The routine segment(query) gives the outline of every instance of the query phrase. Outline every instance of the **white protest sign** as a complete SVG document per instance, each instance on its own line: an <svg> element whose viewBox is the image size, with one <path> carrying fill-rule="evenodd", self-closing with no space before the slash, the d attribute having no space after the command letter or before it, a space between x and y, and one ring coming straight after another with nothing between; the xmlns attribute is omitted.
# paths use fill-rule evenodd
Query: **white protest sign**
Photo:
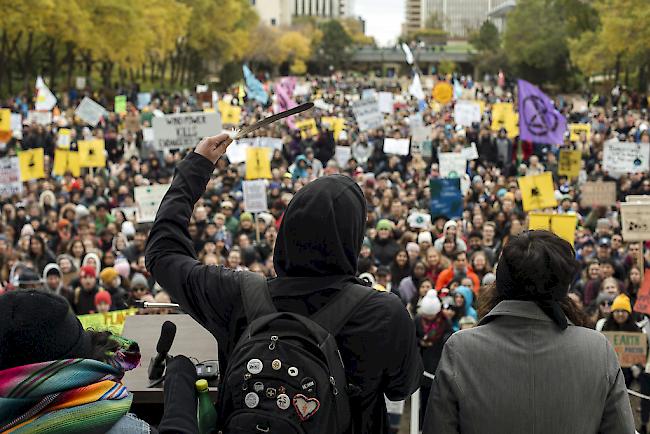
<svg viewBox="0 0 650 434"><path fill-rule="evenodd" d="M431 222L431 215L428 213L418 212L414 212L408 216L407 220L408 224L411 228L422 229L427 229Z"/></svg>
<svg viewBox="0 0 650 434"><path fill-rule="evenodd" d="M153 143L154 141L154 133L153 128L149 127L147 127L142 129L143 139L144 142Z"/></svg>
<svg viewBox="0 0 650 434"><path fill-rule="evenodd" d="M10 122L10 127L12 131L21 131L22 129L22 118L21 114L15 113L11 113Z"/></svg>
<svg viewBox="0 0 650 434"><path fill-rule="evenodd" d="M348 162L351 157L351 147L347 146L336 146L334 158L340 168L346 167Z"/></svg>
<svg viewBox="0 0 650 434"><path fill-rule="evenodd" d="M244 181L242 186L244 202L244 207L246 211L253 213L263 212L268 210L266 188L266 182L263 180L253 180L249 181Z"/></svg>
<svg viewBox="0 0 650 434"><path fill-rule="evenodd" d="M57 102L57 99L44 82L42 77L38 76L36 81L37 97L36 96L35 110L40 111L49 111L53 109Z"/></svg>
<svg viewBox="0 0 650 434"><path fill-rule="evenodd" d="M352 104L352 110L358 125L360 131L366 131L383 127L383 116L379 109L379 106L376 99L362 99Z"/></svg>
<svg viewBox="0 0 650 434"><path fill-rule="evenodd" d="M39 111L28 111L28 123L31 125L37 124L38 125L47 125L51 124L53 119L52 112L48 111L47 112Z"/></svg>
<svg viewBox="0 0 650 434"><path fill-rule="evenodd" d="M603 162L603 170L608 171L611 176L617 177L622 174L629 173L647 172L650 168L649 164L650 158L650 144L642 143L620 142L616 140L611 140L604 143Z"/></svg>
<svg viewBox="0 0 650 434"><path fill-rule="evenodd" d="M326 103L323 99L317 99L313 101L315 107L321 110L326 112L330 112L334 110L334 105Z"/></svg>
<svg viewBox="0 0 650 434"><path fill-rule="evenodd" d="M310 94L311 92L311 87L309 84L305 83L303 84L297 83L294 88L293 95L295 97L302 96L306 96Z"/></svg>
<svg viewBox="0 0 650 434"><path fill-rule="evenodd" d="M20 179L20 174L19 161L18 157L9 157L0 159L0 197L5 197L22 194L22 183Z"/></svg>
<svg viewBox="0 0 650 434"><path fill-rule="evenodd" d="M621 220L622 234L624 241L628 242L633 241L641 241L650 240L650 203L635 202L623 202L620 204L621 214Z"/></svg>
<svg viewBox="0 0 650 434"><path fill-rule="evenodd" d="M473 141L469 147L463 147L461 151L461 153L467 161L468 160L475 160L479 158L478 152L477 150L476 143L474 142Z"/></svg>
<svg viewBox="0 0 650 434"><path fill-rule="evenodd" d="M168 189L170 188L171 184L156 184L158 185L144 186L138 186L134 188L134 198L138 210L137 215L137 222L140 223L153 222L161 202Z"/></svg>
<svg viewBox="0 0 650 434"><path fill-rule="evenodd" d="M408 116L409 127L412 129L415 128L424 126L424 122L421 113L416 113Z"/></svg>
<svg viewBox="0 0 650 434"><path fill-rule="evenodd" d="M250 145L249 143L240 141L235 141L228 146L226 150L226 155L231 165L232 164L239 164L245 162L247 157L246 150Z"/></svg>
<svg viewBox="0 0 650 434"><path fill-rule="evenodd" d="M411 132L411 153L418 152L423 155L421 156L427 157L431 157L431 152L432 131L430 127L418 125L410 128ZM429 155L425 155L425 151L427 151Z"/></svg>
<svg viewBox="0 0 650 434"><path fill-rule="evenodd" d="M75 85L76 89L81 90L83 90L86 86L86 77L82 76L77 76L75 80Z"/></svg>
<svg viewBox="0 0 650 434"><path fill-rule="evenodd" d="M202 138L215 135L222 131L221 119L218 111L213 112L199 112L172 114L161 117L156 117L152 119L152 126L154 130L154 144L156 149L190 148L196 146Z"/></svg>
<svg viewBox="0 0 650 434"><path fill-rule="evenodd" d="M384 153L389 154L401 155L403 156L409 154L409 139L404 139L384 138L384 145L383 149Z"/></svg>
<svg viewBox="0 0 650 434"><path fill-rule="evenodd" d="M442 152L438 154L439 164L439 170L441 178L452 178L461 177L466 172L466 160L462 153L446 152Z"/></svg>
<svg viewBox="0 0 650 434"><path fill-rule="evenodd" d="M375 89L363 89L361 95L361 99L377 99L377 93Z"/></svg>
<svg viewBox="0 0 650 434"><path fill-rule="evenodd" d="M391 114L393 113L393 94L390 92L378 92L378 101L379 109L382 113Z"/></svg>
<svg viewBox="0 0 650 434"><path fill-rule="evenodd" d="M274 150L278 150L282 151L283 147L283 143L281 138L261 137L255 137L253 138L240 139L239 142L248 144L249 146L256 147L266 147L270 148ZM272 158L272 151L270 155Z"/></svg>
<svg viewBox="0 0 650 434"><path fill-rule="evenodd" d="M454 118L457 124L467 127L471 126L474 123L480 123L481 119L481 110L479 104L471 101L458 100L455 105L454 110Z"/></svg>
<svg viewBox="0 0 650 434"><path fill-rule="evenodd" d="M75 113L79 118L89 125L95 127L100 120L102 116L106 116L107 112L105 108L90 98L86 96L82 100L78 107L76 108Z"/></svg>
<svg viewBox="0 0 650 434"><path fill-rule="evenodd" d="M69 149L71 144L71 130L66 128L61 128L63 129L59 129L57 139L57 147L60 148L65 149Z"/></svg>

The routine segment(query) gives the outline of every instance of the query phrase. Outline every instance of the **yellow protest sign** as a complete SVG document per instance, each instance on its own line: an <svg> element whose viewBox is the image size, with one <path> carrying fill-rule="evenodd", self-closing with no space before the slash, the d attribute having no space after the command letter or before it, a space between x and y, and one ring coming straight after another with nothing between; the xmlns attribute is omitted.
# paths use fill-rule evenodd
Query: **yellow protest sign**
<svg viewBox="0 0 650 434"><path fill-rule="evenodd" d="M137 311L136 307L128 309L101 313L82 315L77 316L84 329L92 329L96 331L110 331L115 334L120 335L122 334L125 320L127 316L135 315Z"/></svg>
<svg viewBox="0 0 650 434"><path fill-rule="evenodd" d="M11 131L11 110L9 109L0 109L0 131Z"/></svg>
<svg viewBox="0 0 650 434"><path fill-rule="evenodd" d="M524 211L538 210L557 206L557 201L555 197L553 180L551 172L545 172L539 175L529 176L522 177L518 179L519 188L521 189L523 206Z"/></svg>
<svg viewBox="0 0 650 434"><path fill-rule="evenodd" d="M231 105L224 101L218 101L218 108L221 114L222 122L225 125L238 125L241 121L241 107Z"/></svg>
<svg viewBox="0 0 650 434"><path fill-rule="evenodd" d="M591 130L591 124L577 124L569 124L568 126L570 133L570 141L575 142L580 140L580 134L585 133L587 142L590 140Z"/></svg>
<svg viewBox="0 0 650 434"><path fill-rule="evenodd" d="M270 179L272 178L270 162L270 148L264 147L249 147L246 151L246 170L245 179L249 180L252 179Z"/></svg>
<svg viewBox="0 0 650 434"><path fill-rule="evenodd" d="M581 167L581 152L578 150L560 150L558 170L558 174L561 176L566 176L569 178L573 178L578 177Z"/></svg>
<svg viewBox="0 0 650 434"><path fill-rule="evenodd" d="M577 221L577 217L573 214L553 214L531 213L528 215L529 219L528 230L545 230L550 231L567 241L573 245L575 240L575 232Z"/></svg>
<svg viewBox="0 0 650 434"><path fill-rule="evenodd" d="M496 103L492 105L492 122L491 127L492 131L498 131L502 128L506 129L508 137L512 138L516 137L519 133L518 120L518 116L515 112L512 103Z"/></svg>
<svg viewBox="0 0 650 434"><path fill-rule="evenodd" d="M451 84L446 82L439 82L435 84L435 85L432 91L432 95L435 100L441 104L446 104L452 101L453 95L453 88Z"/></svg>
<svg viewBox="0 0 650 434"><path fill-rule="evenodd" d="M69 172L75 177L80 176L80 169L79 154L78 152L61 149L55 150L54 163L52 173L56 176L62 176Z"/></svg>
<svg viewBox="0 0 650 434"><path fill-rule="evenodd" d="M478 103L480 107L481 116L484 113L486 104L484 100L475 100L472 102Z"/></svg>
<svg viewBox="0 0 650 434"><path fill-rule="evenodd" d="M44 152L43 148L37 148L21 151L18 156L19 158L20 173L21 181L28 181L43 178L45 177L44 168Z"/></svg>
<svg viewBox="0 0 650 434"><path fill-rule="evenodd" d="M106 163L105 158L105 144L103 139L93 139L91 140L83 140L78 142L79 159L80 167L94 168L105 167Z"/></svg>
<svg viewBox="0 0 650 434"><path fill-rule="evenodd" d="M295 126L300 130L302 139L306 139L318 135L318 130L316 126L316 121L312 118L308 119L295 122Z"/></svg>
<svg viewBox="0 0 650 434"><path fill-rule="evenodd" d="M344 130L345 126L345 119L337 117L322 117L321 120L322 125L328 127L332 129L335 141L338 141L340 133Z"/></svg>

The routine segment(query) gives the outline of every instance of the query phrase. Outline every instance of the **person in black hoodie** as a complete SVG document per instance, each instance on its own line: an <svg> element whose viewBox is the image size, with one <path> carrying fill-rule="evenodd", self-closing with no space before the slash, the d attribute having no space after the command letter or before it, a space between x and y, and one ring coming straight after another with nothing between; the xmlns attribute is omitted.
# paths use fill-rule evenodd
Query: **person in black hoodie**
<svg viewBox="0 0 650 434"><path fill-rule="evenodd" d="M352 179L340 174L317 179L301 189L290 202L280 226L273 254L276 277L268 282L269 290L277 309L309 316L325 305L349 281L362 284L356 277L357 261L364 235L366 208L362 191ZM202 196L217 161L231 142L226 134L202 139L194 151L178 164L172 185L162 201L146 247L146 266L172 299L215 336L218 342L220 370L224 372L230 353L246 326L240 289L245 271L238 272L219 266L204 266L197 260L187 228L195 202ZM351 397L352 431L356 434L390 432L384 396L392 400L404 400L418 388L423 368L416 343L413 324L398 297L374 291L369 298L359 306L336 338L346 370L348 381L358 387L359 392ZM197 415L187 411L188 422Z"/></svg>

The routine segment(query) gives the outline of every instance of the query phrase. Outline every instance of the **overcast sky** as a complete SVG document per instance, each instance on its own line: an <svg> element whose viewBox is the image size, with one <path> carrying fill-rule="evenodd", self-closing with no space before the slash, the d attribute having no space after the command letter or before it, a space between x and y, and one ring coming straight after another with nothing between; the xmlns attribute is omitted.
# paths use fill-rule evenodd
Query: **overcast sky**
<svg viewBox="0 0 650 434"><path fill-rule="evenodd" d="M383 46L396 41L401 32L401 26L405 19L405 0L354 0L355 13L364 19L366 24L366 34L375 38L379 45Z"/></svg>

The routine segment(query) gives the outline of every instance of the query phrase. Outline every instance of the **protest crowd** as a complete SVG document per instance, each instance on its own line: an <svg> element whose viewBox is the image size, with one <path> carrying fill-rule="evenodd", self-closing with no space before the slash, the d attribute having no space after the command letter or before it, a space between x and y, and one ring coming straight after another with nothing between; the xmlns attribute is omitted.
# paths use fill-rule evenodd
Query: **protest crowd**
<svg viewBox="0 0 650 434"><path fill-rule="evenodd" d="M83 86L53 95L41 81L36 95L21 94L3 101L0 124L0 293L40 286L65 297L77 315L129 310L130 314L156 314L162 310L134 308L136 300L171 302L167 292L152 277L144 261L145 247L158 204L173 176L176 164L197 144L205 127L215 133L245 125L309 100L315 103L313 110L263 128L229 146L225 157L220 159L188 227L198 259L204 264L250 270L274 278L273 254L277 231L291 197L314 178L344 173L360 185L367 201L367 222L357 273L377 290L396 294L412 315L425 370L434 374L446 340L456 331L478 325L481 291L495 281L495 267L502 249L512 237L527 229L549 229L573 244L582 269L569 294L581 306L587 326L605 332L650 333L646 270L650 255L642 234L650 223L642 196L650 194L648 97L617 86L612 94L552 95L554 103L526 103L548 97L526 82L507 81L502 75L475 82L470 76L376 79L339 74L328 77L286 78L261 82L246 70L246 85L218 94L201 85L191 92L140 92L137 86L106 92ZM623 368L627 385L650 395L650 365L636 361ZM175 132L180 141L162 139L169 114L195 116ZM650 401L642 399L640 420L644 430L650 418ZM424 410L432 380L422 377L422 396ZM34 111L34 105L53 98L54 105Z"/></svg>

